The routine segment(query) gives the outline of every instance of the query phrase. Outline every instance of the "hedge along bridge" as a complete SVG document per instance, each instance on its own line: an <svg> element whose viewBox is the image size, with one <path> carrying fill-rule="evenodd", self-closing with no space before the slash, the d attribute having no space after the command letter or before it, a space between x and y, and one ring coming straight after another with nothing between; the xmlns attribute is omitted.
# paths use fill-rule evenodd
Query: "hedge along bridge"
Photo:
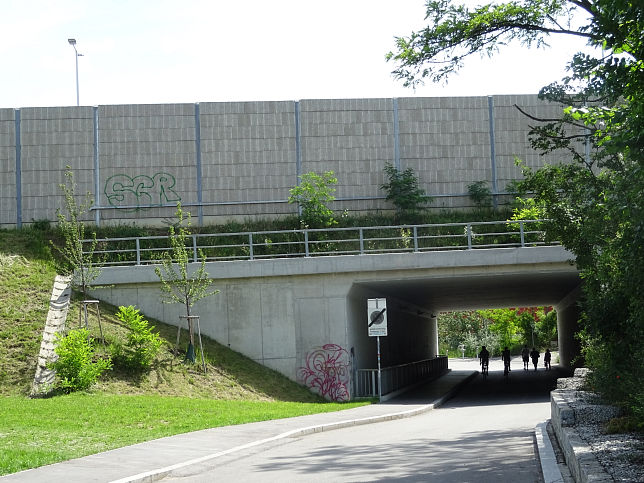
<svg viewBox="0 0 644 483"><path fill-rule="evenodd" d="M355 396L378 394L373 372L377 366L375 337L368 337L367 299L381 298L387 299L388 336L381 338L382 366L386 368L381 390L384 395L423 378L431 377L446 369L446 359L438 357L437 314L441 311L520 306L554 306L557 312L561 364L569 365L576 352L573 336L577 320L576 298L580 281L577 269L570 262L572 255L556 243L545 239L536 220L413 225L201 235L190 236L190 245L197 256L201 248L208 259L206 268L221 293L197 303L192 312L200 316L203 333L333 400L345 400ZM100 252L114 258L95 282L111 287L96 290L96 297L117 305L137 305L146 315L177 326L183 307L160 303L160 283L153 269L161 251L168 250L167 236L100 240Z"/></svg>

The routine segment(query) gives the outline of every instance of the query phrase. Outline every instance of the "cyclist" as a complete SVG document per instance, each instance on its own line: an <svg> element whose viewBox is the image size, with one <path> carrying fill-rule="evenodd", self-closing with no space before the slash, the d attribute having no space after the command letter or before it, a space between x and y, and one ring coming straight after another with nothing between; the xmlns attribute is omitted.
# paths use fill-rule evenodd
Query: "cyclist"
<svg viewBox="0 0 644 483"><path fill-rule="evenodd" d="M482 346L479 356L481 366L483 374L487 374L489 366L489 352L486 348L485 346Z"/></svg>
<svg viewBox="0 0 644 483"><path fill-rule="evenodd" d="M502 359L504 363L504 375L508 375L511 369L510 368L510 362L511 358L510 351L507 346L506 346L502 352Z"/></svg>

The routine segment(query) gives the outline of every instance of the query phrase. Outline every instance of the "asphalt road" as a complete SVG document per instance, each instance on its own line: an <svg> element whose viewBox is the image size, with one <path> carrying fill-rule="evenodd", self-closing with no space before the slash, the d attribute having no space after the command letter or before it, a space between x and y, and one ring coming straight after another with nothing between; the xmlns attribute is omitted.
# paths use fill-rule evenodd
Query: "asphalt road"
<svg viewBox="0 0 644 483"><path fill-rule="evenodd" d="M550 417L549 391L554 387L556 377L561 377L556 368L551 371L523 371L521 362L514 362L508 381L503 378L500 361L492 361L489 376L485 381L480 375L453 399L440 408L412 418L354 427L283 440L226 457L219 458L201 466L187 468L163 481L216 482L317 482L393 481L412 482L509 482L516 483L541 481L534 440L534 426ZM411 400L420 393L405 395Z"/></svg>

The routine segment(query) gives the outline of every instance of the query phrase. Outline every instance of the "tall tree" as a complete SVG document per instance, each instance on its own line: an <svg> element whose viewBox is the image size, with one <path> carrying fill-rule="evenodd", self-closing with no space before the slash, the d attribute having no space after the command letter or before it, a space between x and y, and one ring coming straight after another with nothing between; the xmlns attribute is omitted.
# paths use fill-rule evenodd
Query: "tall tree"
<svg viewBox="0 0 644 483"><path fill-rule="evenodd" d="M561 163L534 170L524 167L523 191L531 192L549 220L546 230L574 254L584 282L584 311L582 335L587 363L594 369L593 381L604 394L625 405L644 427L644 345L644 154L644 10L640 0L519 0L470 8L449 0L427 1L427 28L396 40L396 50L386 57L397 64L393 74L410 87L426 79L436 82L442 81L461 67L468 56L475 54L491 55L508 42L517 41L527 46L546 46L550 36L557 35L584 37L596 54L576 53L569 63L569 75L541 89L539 97L563 104L561 116L554 119L540 119L526 112L535 123L531 133L531 143L541 154L562 149L570 154Z"/></svg>

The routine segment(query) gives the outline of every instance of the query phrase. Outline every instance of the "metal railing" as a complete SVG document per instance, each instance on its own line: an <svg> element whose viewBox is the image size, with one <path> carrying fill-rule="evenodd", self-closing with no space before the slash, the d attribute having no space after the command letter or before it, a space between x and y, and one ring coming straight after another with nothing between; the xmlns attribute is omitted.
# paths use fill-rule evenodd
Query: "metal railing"
<svg viewBox="0 0 644 483"><path fill-rule="evenodd" d="M407 386L436 377L448 370L448 360L447 356L438 356L438 357L400 365L393 366L381 369L381 378L382 390L381 394L385 395ZM378 369L360 369L356 371L355 388L355 397L378 397L379 393L378 388Z"/></svg>
<svg viewBox="0 0 644 483"><path fill-rule="evenodd" d="M335 228L226 233L192 234L188 236L190 251L194 262L200 261L202 254L206 261L251 260L274 258L313 257L318 256L416 252L549 245L555 245L559 243L547 241L541 227L544 220L531 220L509 221L499 221L459 223ZM162 253L171 251L168 236L148 236L146 237L110 238L99 239L95 254L106 258L105 265L137 265L160 263Z"/></svg>

